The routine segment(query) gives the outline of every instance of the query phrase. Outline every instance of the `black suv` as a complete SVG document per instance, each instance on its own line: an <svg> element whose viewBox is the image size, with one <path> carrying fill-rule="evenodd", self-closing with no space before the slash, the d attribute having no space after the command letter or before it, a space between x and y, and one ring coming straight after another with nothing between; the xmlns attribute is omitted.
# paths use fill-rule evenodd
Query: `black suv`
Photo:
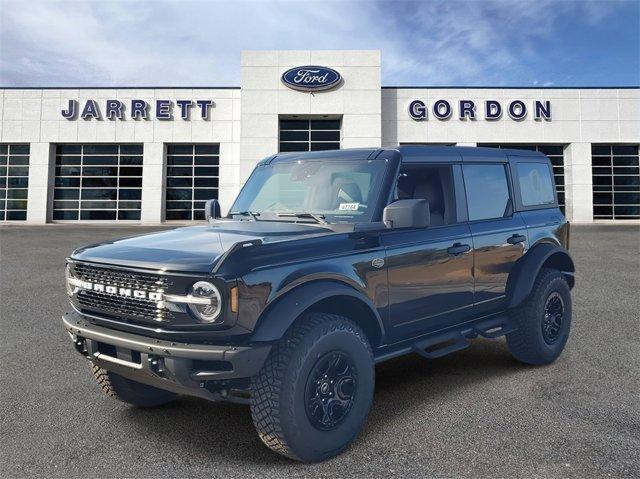
<svg viewBox="0 0 640 479"><path fill-rule="evenodd" d="M62 318L78 352L90 360L94 374L105 394L143 408L167 403L182 394L249 404L254 424L263 443L276 452L300 461L318 461L341 453L360 431L373 401L375 364L413 351L430 360L467 347L475 337L495 338L504 335L514 357L527 364L548 364L557 358L567 342L571 320L571 289L574 284L574 265L568 253L569 226L558 206L551 164L544 155L531 151L429 146L403 146L393 149L361 149L273 155L258 164L226 217L221 218L218 202L210 199L205 206L208 223L83 247L71 254L66 269L66 286L73 310Z"/></svg>

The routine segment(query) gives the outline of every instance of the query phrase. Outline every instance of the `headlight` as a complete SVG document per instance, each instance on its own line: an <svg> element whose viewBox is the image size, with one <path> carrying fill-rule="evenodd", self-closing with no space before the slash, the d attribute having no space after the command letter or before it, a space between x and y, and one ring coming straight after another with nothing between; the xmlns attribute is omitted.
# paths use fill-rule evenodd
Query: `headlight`
<svg viewBox="0 0 640 479"><path fill-rule="evenodd" d="M67 264L65 270L65 279L66 289L68 296L72 297L74 293L76 288L75 287L72 283L72 279L74 279L74 277L69 264Z"/></svg>
<svg viewBox="0 0 640 479"><path fill-rule="evenodd" d="M220 315L222 307L221 295L217 288L212 284L206 281L198 281L191 286L190 295L194 298L207 299L210 301L201 303L189 303L189 308L196 318L203 322L215 322Z"/></svg>

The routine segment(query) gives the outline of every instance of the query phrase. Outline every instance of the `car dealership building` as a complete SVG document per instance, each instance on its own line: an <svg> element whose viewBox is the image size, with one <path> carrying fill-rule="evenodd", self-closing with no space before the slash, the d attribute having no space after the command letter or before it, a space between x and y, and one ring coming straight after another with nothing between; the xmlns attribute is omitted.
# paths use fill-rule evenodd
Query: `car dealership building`
<svg viewBox="0 0 640 479"><path fill-rule="evenodd" d="M246 51L241 57L241 85L236 87L135 88L9 88L0 90L0 221L40 224L50 222L152 222L201 220L204 200L217 197L225 211L259 160L274 153L364 147L391 147L401 144L436 144L537 149L551 157L560 201L569 220L576 222L610 221L625 222L640 220L640 178L638 161L640 138L640 88L623 87L599 88L406 87L382 86L380 51Z"/></svg>

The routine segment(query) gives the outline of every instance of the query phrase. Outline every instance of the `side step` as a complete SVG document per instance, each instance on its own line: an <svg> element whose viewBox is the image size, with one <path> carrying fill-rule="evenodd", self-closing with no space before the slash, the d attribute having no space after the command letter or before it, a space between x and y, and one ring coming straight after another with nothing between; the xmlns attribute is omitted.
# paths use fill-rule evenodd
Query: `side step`
<svg viewBox="0 0 640 479"><path fill-rule="evenodd" d="M485 338L494 339L512 332L517 329L509 320L507 316L498 316L487 319L478 322L460 330L449 331L417 341L411 344L411 349L415 352L428 359L438 358L446 355L466 348L470 346L469 340L481 336Z"/></svg>

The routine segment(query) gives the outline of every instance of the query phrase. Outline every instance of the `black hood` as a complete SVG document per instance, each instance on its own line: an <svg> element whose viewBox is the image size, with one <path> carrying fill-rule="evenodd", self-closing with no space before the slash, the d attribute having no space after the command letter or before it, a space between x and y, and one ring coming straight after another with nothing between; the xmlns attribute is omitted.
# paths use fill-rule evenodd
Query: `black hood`
<svg viewBox="0 0 640 479"><path fill-rule="evenodd" d="M183 228L131 237L87 246L73 251L72 258L77 260L142 268L161 269L169 271L200 272L210 272L222 254L239 242L259 239L266 243L327 234L334 231L324 225L301 223L261 221L233 221L221 220L210 224Z"/></svg>

